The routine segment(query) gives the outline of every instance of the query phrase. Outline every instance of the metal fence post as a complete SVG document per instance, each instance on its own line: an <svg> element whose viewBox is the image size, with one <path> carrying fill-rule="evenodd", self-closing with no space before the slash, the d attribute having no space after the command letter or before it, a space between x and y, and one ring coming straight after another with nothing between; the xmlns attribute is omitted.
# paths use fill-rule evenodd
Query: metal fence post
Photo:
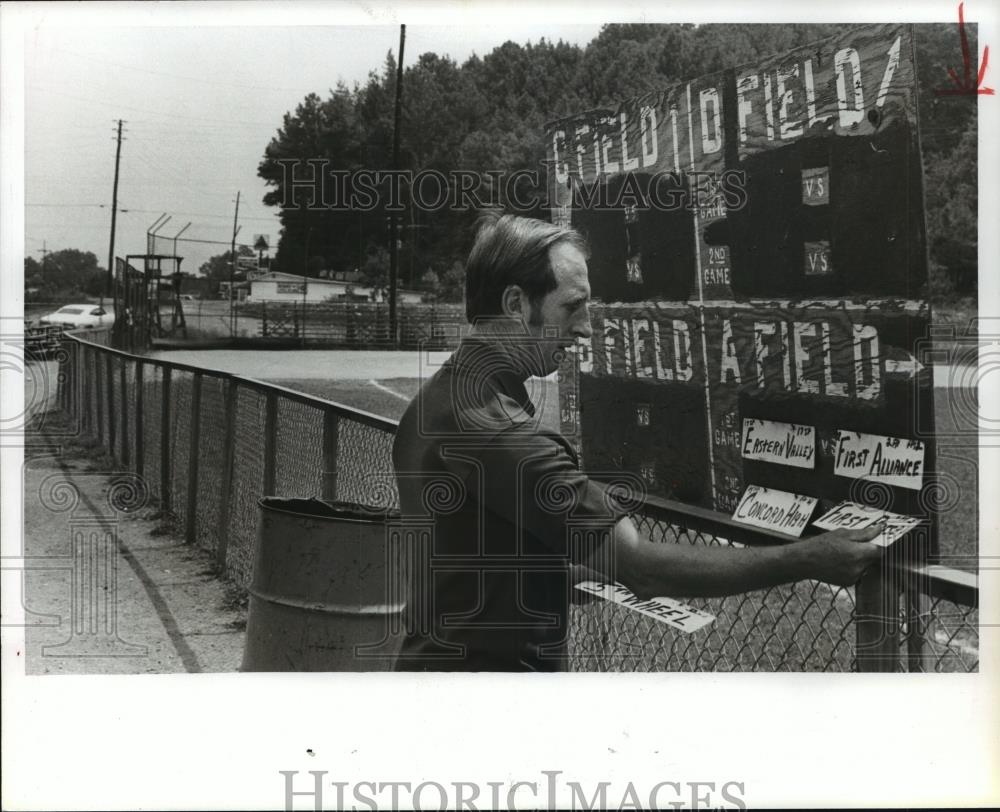
<svg viewBox="0 0 1000 812"><path fill-rule="evenodd" d="M919 587L919 581L916 577L907 580L904 593L906 626L906 671L911 672L926 672L926 662L927 654L924 643L924 608L926 601Z"/></svg>
<svg viewBox="0 0 1000 812"><path fill-rule="evenodd" d="M900 660L899 615L899 593L895 579L890 578L886 566L881 565L871 567L856 585L856 655L858 672L895 672Z"/></svg>
<svg viewBox="0 0 1000 812"><path fill-rule="evenodd" d="M67 411L66 399L68 376L68 367L67 358L65 353L59 353L58 357L56 382L57 386L57 396L56 400L61 411ZM28 337L26 333L25 341Z"/></svg>
<svg viewBox="0 0 1000 812"><path fill-rule="evenodd" d="M85 347L79 346L79 359L81 367L80 385L81 389L80 396L81 401L80 408L80 419L81 432L89 435L91 419L90 410L90 395L89 352Z"/></svg>
<svg viewBox="0 0 1000 812"><path fill-rule="evenodd" d="M79 345L72 341L64 342L64 347L68 348L70 362L69 367L69 384L67 410L78 426L79 424L78 389L80 380L79 369Z"/></svg>
<svg viewBox="0 0 1000 812"><path fill-rule="evenodd" d="M171 370L168 366L163 368L163 375L161 409L160 486L162 511L169 512L171 506L170 463L170 407L171 385Z"/></svg>
<svg viewBox="0 0 1000 812"><path fill-rule="evenodd" d="M95 395L94 399L96 406L96 435L99 443L102 447L105 442L104 419L104 413L102 391L102 378L103 380L101 357L98 351L94 349L94 391Z"/></svg>
<svg viewBox="0 0 1000 812"><path fill-rule="evenodd" d="M116 433L116 418L114 404L114 390L113 359L111 353L105 353L105 376L108 419L108 451L113 458L115 455Z"/></svg>
<svg viewBox="0 0 1000 812"><path fill-rule="evenodd" d="M265 425L263 475L263 496L275 496L276 452L277 430L277 394L273 392L268 392L265 397Z"/></svg>
<svg viewBox="0 0 1000 812"><path fill-rule="evenodd" d="M128 362L122 358L120 365L120 379L122 408L121 421L121 437L120 441L121 457L121 461L124 467L128 468L130 463L130 457L129 434L128 429L129 425L128 416L129 409L127 379L127 370Z"/></svg>
<svg viewBox="0 0 1000 812"><path fill-rule="evenodd" d="M185 538L187 543L194 543L196 536L198 493L198 472L200 437L200 416L202 381L202 373L195 373L192 386L190 422L190 440L187 491L187 510Z"/></svg>
<svg viewBox="0 0 1000 812"><path fill-rule="evenodd" d="M238 390L236 380L229 379L226 387L224 411L224 424L225 428L223 453L218 538L218 547L216 553L216 561L221 571L225 568L230 532L230 505L232 497L232 487L234 476L235 458L236 413Z"/></svg>
<svg viewBox="0 0 1000 812"><path fill-rule="evenodd" d="M144 476L144 364L143 360L137 360L135 376L136 395L135 402L136 415L135 422L135 469L140 478Z"/></svg>
<svg viewBox="0 0 1000 812"><path fill-rule="evenodd" d="M338 445L339 415L331 409L326 409L324 413L322 446L323 450L323 465L321 487L321 499L328 501L336 501L337 487L337 463Z"/></svg>

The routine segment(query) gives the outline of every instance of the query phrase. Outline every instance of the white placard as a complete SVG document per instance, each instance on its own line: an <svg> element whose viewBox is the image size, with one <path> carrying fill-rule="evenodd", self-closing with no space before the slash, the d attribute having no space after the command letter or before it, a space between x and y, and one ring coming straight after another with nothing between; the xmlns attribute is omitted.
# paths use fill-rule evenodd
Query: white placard
<svg viewBox="0 0 1000 812"><path fill-rule="evenodd" d="M803 530L807 525L817 502L817 498L754 485L748 485L733 515L733 519L742 523L772 530L796 537L800 536Z"/></svg>
<svg viewBox="0 0 1000 812"><path fill-rule="evenodd" d="M757 460L791 466L811 469L815 468L815 428L811 426L755 419L745 418L743 422L743 432L741 451L743 458Z"/></svg>
<svg viewBox="0 0 1000 812"><path fill-rule="evenodd" d="M713 615L695 609L670 598L657 597L645 600L638 597L627 588L617 583L590 581L585 581L574 584L577 589L631 609L686 633L692 633L715 621Z"/></svg>
<svg viewBox="0 0 1000 812"><path fill-rule="evenodd" d="M904 515L848 501L839 504L814 522L814 526L825 530L848 529L862 529L881 522L885 524L883 533L870 542L879 546L888 546L923 521L919 518Z"/></svg>
<svg viewBox="0 0 1000 812"><path fill-rule="evenodd" d="M924 456L924 445L922 441L860 433L841 430L836 444L834 473L839 476L864 479L919 491L922 485Z"/></svg>

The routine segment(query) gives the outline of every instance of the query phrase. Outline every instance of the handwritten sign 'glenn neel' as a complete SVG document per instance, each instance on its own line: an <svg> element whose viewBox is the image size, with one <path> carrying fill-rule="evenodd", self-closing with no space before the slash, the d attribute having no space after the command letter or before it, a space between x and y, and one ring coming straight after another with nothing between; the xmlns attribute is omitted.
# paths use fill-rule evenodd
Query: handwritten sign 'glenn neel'
<svg viewBox="0 0 1000 812"><path fill-rule="evenodd" d="M798 537L807 525L817 504L817 498L751 485L749 485L732 518L742 523L764 528Z"/></svg>
<svg viewBox="0 0 1000 812"><path fill-rule="evenodd" d="M845 431L840 431L835 453L835 475L863 479L918 491L923 484L924 445L921 441Z"/></svg>
<svg viewBox="0 0 1000 812"><path fill-rule="evenodd" d="M883 523L883 532L870 542L879 546L888 546L922 522L920 518L902 515L872 507L846 501L841 503L814 522L814 526L826 530L849 529L862 529L878 523Z"/></svg>
<svg viewBox="0 0 1000 812"><path fill-rule="evenodd" d="M697 631L715 620L714 616L688 606L670 598L656 597L649 599L641 599L621 584L590 581L575 583L576 588L582 591L626 607L686 633Z"/></svg>
<svg viewBox="0 0 1000 812"><path fill-rule="evenodd" d="M912 26L889 24L849 28L833 37L662 88L602 109L554 120L546 129L552 221L579 229L590 243L591 335L563 371L560 384L562 431L576 442L591 471L629 470L642 476L649 493L732 514L749 484L814 496L831 505L851 496L852 479L834 474L836 445L840 429L925 441L924 469L934 469L932 372L918 341L929 333L930 306L917 292L926 289L927 271ZM813 427L814 458L791 456L777 465L776 446L746 449L745 420ZM890 510L927 515L929 501L910 488L892 488Z"/></svg>
<svg viewBox="0 0 1000 812"><path fill-rule="evenodd" d="M811 426L792 424L764 420L744 419L741 449L744 458L810 469L814 467L816 446L815 428Z"/></svg>

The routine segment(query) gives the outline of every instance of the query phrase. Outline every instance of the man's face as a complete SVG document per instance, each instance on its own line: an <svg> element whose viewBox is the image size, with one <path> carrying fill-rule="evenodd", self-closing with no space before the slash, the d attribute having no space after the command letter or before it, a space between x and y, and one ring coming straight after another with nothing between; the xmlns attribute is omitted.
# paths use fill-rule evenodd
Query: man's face
<svg viewBox="0 0 1000 812"><path fill-rule="evenodd" d="M560 356L579 339L589 339L592 334L589 312L590 289L587 264L584 254L575 246L565 243L558 243L550 249L549 255L557 285L556 289L547 294L541 301L533 304L529 302L528 328L531 335L542 339L540 343L542 369L535 373L545 376L558 369Z"/></svg>

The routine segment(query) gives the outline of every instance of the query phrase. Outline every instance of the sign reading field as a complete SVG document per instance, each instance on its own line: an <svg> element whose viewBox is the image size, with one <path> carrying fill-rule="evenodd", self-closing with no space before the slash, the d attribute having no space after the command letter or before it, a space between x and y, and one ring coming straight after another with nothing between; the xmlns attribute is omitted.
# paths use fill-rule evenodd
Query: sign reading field
<svg viewBox="0 0 1000 812"><path fill-rule="evenodd" d="M590 239L593 339L576 354L576 375L561 375L562 430L576 438L590 471L632 470L643 477L651 493L732 513L750 485L818 498L822 513L845 499L908 515L927 516L922 496L934 469L931 370L917 361L917 341L928 334L922 178L917 132L912 30L904 25L863 27L766 60L704 77L601 110L552 122L547 129L553 221L572 224Z"/></svg>

